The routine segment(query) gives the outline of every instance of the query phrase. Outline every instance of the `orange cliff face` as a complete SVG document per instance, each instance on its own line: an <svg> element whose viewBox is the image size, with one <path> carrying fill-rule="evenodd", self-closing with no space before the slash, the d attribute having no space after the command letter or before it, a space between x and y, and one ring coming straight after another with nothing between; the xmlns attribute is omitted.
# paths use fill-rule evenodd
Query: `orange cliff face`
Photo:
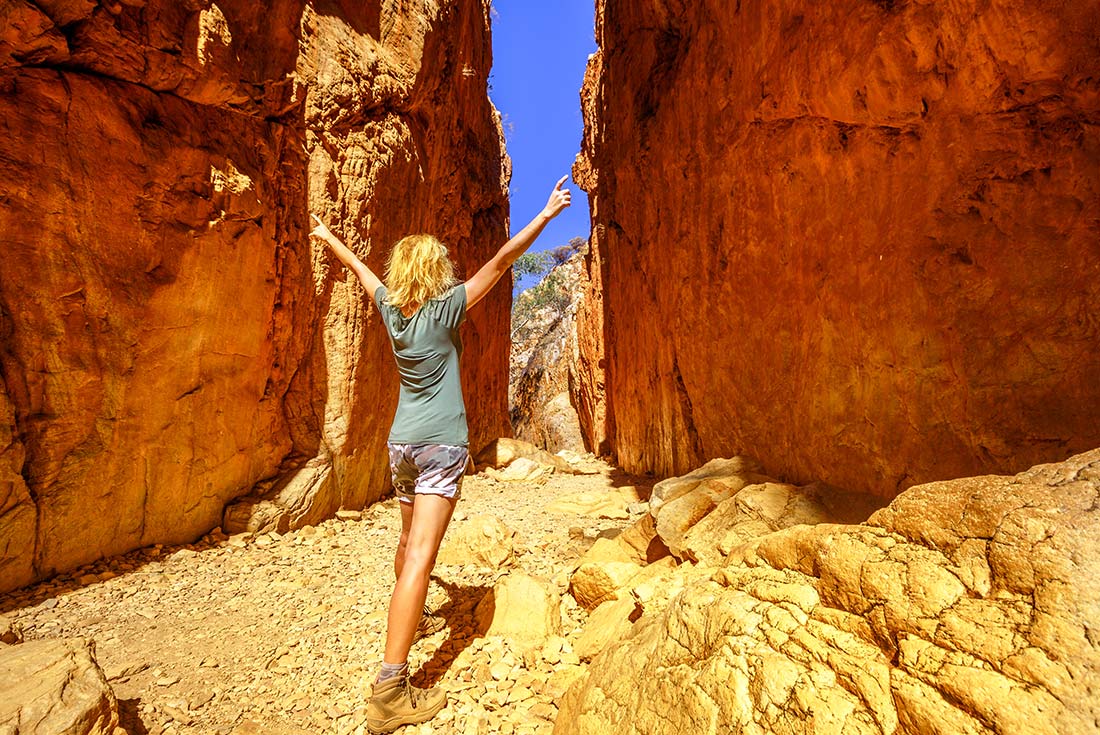
<svg viewBox="0 0 1100 735"><path fill-rule="evenodd" d="M591 311L578 317L588 349L579 403L589 444L611 449L625 470L680 474L711 457L747 453L792 481L818 480L889 496L917 482L989 472L1011 472L1100 445L1100 91L1096 4L1009 1L996 3L812 2L597 2L597 53L583 91L586 137L574 174L592 198Z"/></svg>
<svg viewBox="0 0 1100 735"><path fill-rule="evenodd" d="M361 507L387 488L384 442L396 403L397 379L387 339L367 295L322 246L308 241L308 211L318 212L379 273L391 243L408 232L432 231L450 245L462 276L468 276L506 239L508 167L496 114L485 93L491 58L488 3L443 2L417 11L391 1L360 4L254 3L221 0L196 11L173 3L25 3L10 11L0 32L0 234L0 592L98 558L153 543L187 542L222 523L225 503L247 493L276 493L261 521L274 528L317 521L341 507ZM500 288L467 321L464 375L474 448L507 432L508 289Z"/></svg>

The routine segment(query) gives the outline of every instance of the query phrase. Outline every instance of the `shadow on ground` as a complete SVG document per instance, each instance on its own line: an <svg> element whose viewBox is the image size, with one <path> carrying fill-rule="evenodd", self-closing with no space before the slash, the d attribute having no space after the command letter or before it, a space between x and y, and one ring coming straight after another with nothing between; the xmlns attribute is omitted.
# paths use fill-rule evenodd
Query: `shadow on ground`
<svg viewBox="0 0 1100 735"><path fill-rule="evenodd" d="M411 678L411 683L415 686L423 688L431 687L440 682L460 653L468 647L474 640L482 635L475 620L474 611L478 604L490 591L490 587L480 586L464 587L453 584L438 577L432 577L445 590L449 598L448 602L438 609L437 613L447 621L449 628L449 635L437 649L431 658Z"/></svg>

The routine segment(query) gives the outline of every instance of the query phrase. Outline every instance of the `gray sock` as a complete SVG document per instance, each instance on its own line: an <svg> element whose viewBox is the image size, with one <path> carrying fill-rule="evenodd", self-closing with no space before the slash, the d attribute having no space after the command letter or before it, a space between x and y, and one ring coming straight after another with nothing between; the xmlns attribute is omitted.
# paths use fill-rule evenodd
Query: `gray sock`
<svg viewBox="0 0 1100 735"><path fill-rule="evenodd" d="M376 680L379 684L394 678L398 678L405 675L408 669L407 661L399 664L382 663L381 670Z"/></svg>

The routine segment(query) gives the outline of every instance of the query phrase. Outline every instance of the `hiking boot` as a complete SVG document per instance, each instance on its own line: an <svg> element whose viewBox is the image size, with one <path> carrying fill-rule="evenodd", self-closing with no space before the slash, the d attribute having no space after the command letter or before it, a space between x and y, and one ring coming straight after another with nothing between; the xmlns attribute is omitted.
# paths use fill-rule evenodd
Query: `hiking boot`
<svg viewBox="0 0 1100 735"><path fill-rule="evenodd" d="M434 717L446 705L446 695L440 688L422 689L410 685L407 675L392 678L382 683L375 683L367 709L367 725L369 732L375 735L392 732L402 726L422 723Z"/></svg>
<svg viewBox="0 0 1100 735"><path fill-rule="evenodd" d="M447 624L445 618L433 612L424 611L414 635L414 642L421 639L432 635L446 628Z"/></svg>

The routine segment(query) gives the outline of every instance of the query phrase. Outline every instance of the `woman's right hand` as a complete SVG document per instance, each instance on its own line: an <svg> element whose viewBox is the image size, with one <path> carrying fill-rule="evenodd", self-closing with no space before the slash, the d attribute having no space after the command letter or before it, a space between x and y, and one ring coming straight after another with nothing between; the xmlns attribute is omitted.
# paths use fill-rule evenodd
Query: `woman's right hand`
<svg viewBox="0 0 1100 735"><path fill-rule="evenodd" d="M571 192L567 189L561 188L567 179L568 175L563 177L558 181L551 194L547 204L542 213L547 219L551 219L555 217L565 208L570 206L571 202Z"/></svg>

